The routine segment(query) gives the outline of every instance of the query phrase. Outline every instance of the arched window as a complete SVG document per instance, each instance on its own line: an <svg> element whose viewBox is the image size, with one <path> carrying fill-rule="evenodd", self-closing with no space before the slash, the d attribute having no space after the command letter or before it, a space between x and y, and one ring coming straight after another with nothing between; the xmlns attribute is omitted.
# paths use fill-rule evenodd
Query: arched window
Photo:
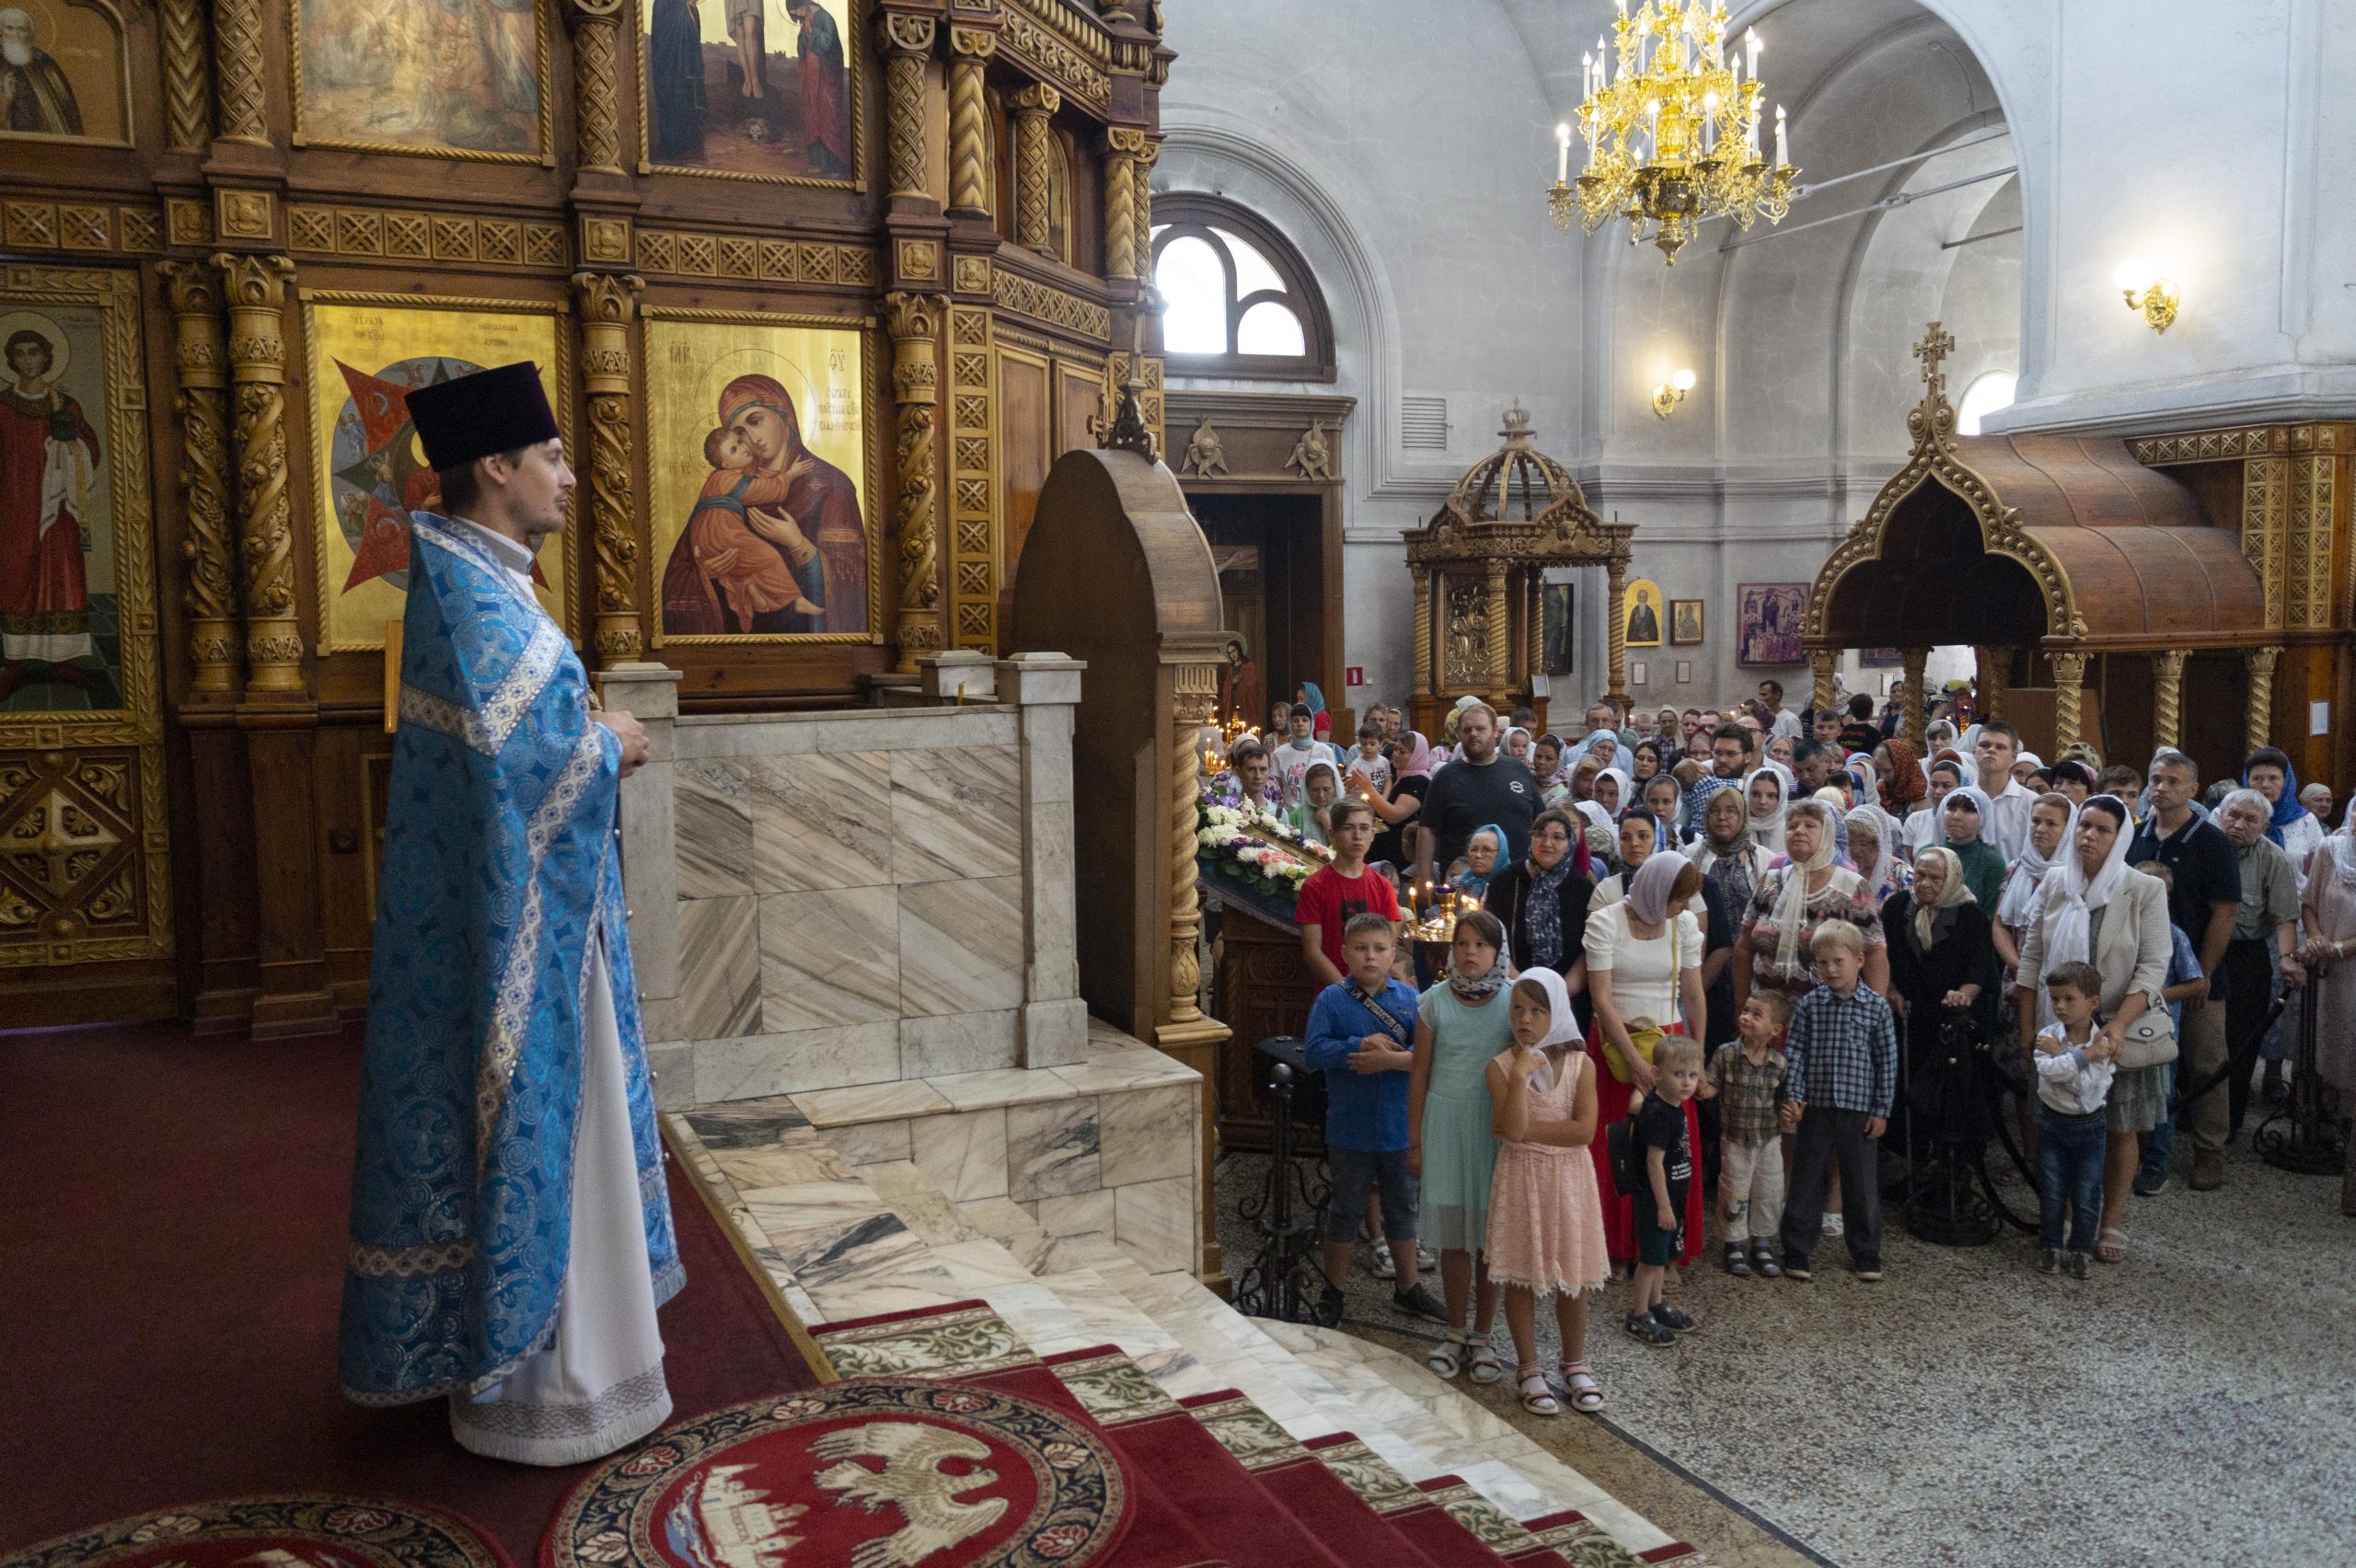
<svg viewBox="0 0 2356 1568"><path fill-rule="evenodd" d="M1214 197L1180 193L1155 198L1152 255L1154 285L1163 299L1162 336L1165 359L1171 374L1333 381L1335 377L1330 323L1315 282L1299 254L1277 232L1247 210Z"/></svg>
<svg viewBox="0 0 2356 1568"><path fill-rule="evenodd" d="M1987 415L2009 407L2015 401L2016 377L2007 371L1989 371L1975 378L1965 391L1957 413L1957 430L1959 434L1975 435L1981 433L1981 420Z"/></svg>

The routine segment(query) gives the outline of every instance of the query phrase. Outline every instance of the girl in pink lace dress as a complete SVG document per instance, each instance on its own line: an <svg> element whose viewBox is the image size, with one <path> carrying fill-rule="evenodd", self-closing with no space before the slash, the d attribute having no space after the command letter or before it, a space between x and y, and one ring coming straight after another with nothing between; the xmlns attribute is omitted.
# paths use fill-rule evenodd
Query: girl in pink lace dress
<svg viewBox="0 0 2356 1568"><path fill-rule="evenodd" d="M1505 1289L1505 1312L1517 1354L1521 1403L1534 1414L1553 1415L1561 1409L1537 1360L1533 1331L1538 1296L1553 1294L1564 1357L1561 1370L1574 1407L1585 1412L1601 1409L1603 1393L1584 1356L1588 1290L1604 1283L1610 1272L1600 1201L1588 1147L1598 1129L1597 1098L1563 975L1551 970L1531 970L1514 985L1510 997L1511 1048L1491 1060L1485 1070L1500 1146L1492 1181L1486 1240L1489 1273Z"/></svg>

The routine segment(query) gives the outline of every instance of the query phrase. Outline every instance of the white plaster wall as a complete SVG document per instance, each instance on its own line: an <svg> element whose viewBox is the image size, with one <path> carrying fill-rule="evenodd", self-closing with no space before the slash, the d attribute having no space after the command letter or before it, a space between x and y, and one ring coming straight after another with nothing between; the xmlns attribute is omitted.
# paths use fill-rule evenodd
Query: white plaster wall
<svg viewBox="0 0 2356 1568"><path fill-rule="evenodd" d="M1572 448L1578 414L1578 262L1549 224L1530 171L1552 158L1553 117L1527 53L1494 0L1452 0L1439 11L1418 0L1189 1L1169 8L1167 40L1181 55L1161 102L1166 139L1154 176L1154 190L1218 192L1263 214L1299 246L1326 298L1336 336L1337 384L1295 389L1344 392L1358 400L1345 430L1345 661L1367 669L1368 687L1346 694L1351 706L1405 698L1412 678L1412 594L1399 536L1434 513L1461 472L1496 447L1502 409L1521 401L1550 451ZM1398 446L1401 394L1445 395L1452 421L1449 451L1408 455Z"/></svg>

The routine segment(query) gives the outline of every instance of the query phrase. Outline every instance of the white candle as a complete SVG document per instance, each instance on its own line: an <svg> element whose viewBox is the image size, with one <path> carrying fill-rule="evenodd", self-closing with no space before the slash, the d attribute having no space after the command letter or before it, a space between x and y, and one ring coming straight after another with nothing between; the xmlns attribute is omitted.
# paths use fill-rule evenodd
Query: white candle
<svg viewBox="0 0 2356 1568"><path fill-rule="evenodd" d="M1758 60L1762 47L1754 28L1746 31L1746 48L1749 63L1749 75L1755 79L1758 73Z"/></svg>
<svg viewBox="0 0 2356 1568"><path fill-rule="evenodd" d="M1782 105L1776 107L1775 126L1775 164L1780 167L1788 165L1785 112Z"/></svg>
<svg viewBox="0 0 2356 1568"><path fill-rule="evenodd" d="M1557 182L1566 181L1567 176L1568 154L1571 136L1570 128L1566 122L1557 126L1558 152L1558 167Z"/></svg>

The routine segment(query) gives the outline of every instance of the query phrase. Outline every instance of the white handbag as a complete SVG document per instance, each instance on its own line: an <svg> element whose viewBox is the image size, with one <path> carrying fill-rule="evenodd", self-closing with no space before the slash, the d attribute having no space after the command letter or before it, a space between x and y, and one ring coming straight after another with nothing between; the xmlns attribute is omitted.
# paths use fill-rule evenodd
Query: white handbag
<svg viewBox="0 0 2356 1568"><path fill-rule="evenodd" d="M2173 1062L2178 1057L2178 1044L2170 1014L2165 1006L2151 1006L2125 1031L2116 1066L2119 1071L2131 1071Z"/></svg>

